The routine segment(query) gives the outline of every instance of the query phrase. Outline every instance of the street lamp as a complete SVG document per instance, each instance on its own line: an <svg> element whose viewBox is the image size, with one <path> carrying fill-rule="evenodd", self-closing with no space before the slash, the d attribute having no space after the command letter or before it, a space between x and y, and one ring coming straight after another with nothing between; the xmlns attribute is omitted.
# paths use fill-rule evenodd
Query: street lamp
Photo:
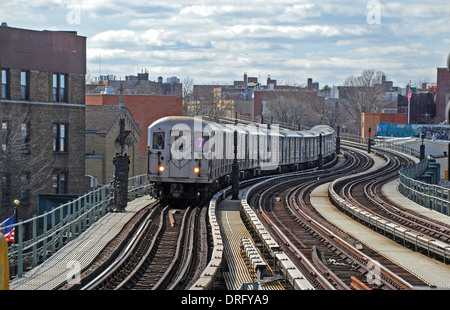
<svg viewBox="0 0 450 310"><path fill-rule="evenodd" d="M17 199L15 199L14 202L14 209L15 221L18 221L17 208L20 204L20 201Z"/></svg>

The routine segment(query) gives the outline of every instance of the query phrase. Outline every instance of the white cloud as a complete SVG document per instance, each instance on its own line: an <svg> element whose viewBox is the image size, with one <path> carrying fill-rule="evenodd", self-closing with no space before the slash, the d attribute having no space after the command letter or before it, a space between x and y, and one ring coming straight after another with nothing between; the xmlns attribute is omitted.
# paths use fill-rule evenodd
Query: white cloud
<svg viewBox="0 0 450 310"><path fill-rule="evenodd" d="M255 0L241 1L219 0L215 1L157 0L146 2L139 0L118 1L82 0L37 0L30 2L23 0L6 0L0 8L1 19L13 27L35 29L74 30L87 38L88 71L97 75L99 55L102 55L102 72L123 76L136 73L136 68L145 67L149 69L151 76L163 76L176 75L193 77L196 82L216 80L229 81L245 72L251 75L264 77L268 74L279 80L296 80L303 83L307 76L324 84L339 84L348 76L369 68L385 71L387 75L396 77L433 71L437 67L443 66L448 53L450 28L450 15L448 0L437 0L432 3L422 0L400 1L381 1L381 25L368 25L366 17L368 13L367 2L358 0L313 2L305 0L283 0L267 3ZM71 9L80 9L81 24L68 24L66 16ZM320 81L321 77L334 80Z"/></svg>

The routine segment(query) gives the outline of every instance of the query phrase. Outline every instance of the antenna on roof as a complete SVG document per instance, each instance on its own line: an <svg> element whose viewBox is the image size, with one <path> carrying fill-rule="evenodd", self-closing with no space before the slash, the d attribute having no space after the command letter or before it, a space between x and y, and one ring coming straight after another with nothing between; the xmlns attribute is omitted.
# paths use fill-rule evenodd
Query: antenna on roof
<svg viewBox="0 0 450 310"><path fill-rule="evenodd" d="M119 107L122 107L120 108L124 107L123 98L123 90L124 90L121 82L120 84L120 89L119 87L120 96L119 103Z"/></svg>

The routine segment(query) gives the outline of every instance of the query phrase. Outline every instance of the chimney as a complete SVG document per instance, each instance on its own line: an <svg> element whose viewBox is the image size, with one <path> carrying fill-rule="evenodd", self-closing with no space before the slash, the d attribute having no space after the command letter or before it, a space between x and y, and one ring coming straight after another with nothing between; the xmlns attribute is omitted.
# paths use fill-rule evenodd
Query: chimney
<svg viewBox="0 0 450 310"><path fill-rule="evenodd" d="M120 84L120 88L119 89L120 93L119 106L119 107L123 108L124 107L123 98L123 89L124 91L122 84Z"/></svg>
<svg viewBox="0 0 450 310"><path fill-rule="evenodd" d="M247 86L248 84L248 79L246 71L244 74L244 85Z"/></svg>

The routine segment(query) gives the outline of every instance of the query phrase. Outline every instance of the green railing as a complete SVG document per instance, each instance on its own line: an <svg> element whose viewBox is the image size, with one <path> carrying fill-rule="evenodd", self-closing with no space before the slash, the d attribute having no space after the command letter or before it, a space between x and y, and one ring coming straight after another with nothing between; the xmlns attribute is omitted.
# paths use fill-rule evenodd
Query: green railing
<svg viewBox="0 0 450 310"><path fill-rule="evenodd" d="M450 216L450 189L418 180L419 177L427 170L429 162L427 158L426 158L417 164L403 169L399 172L399 183L398 188L399 192L409 199L425 207Z"/></svg>
<svg viewBox="0 0 450 310"><path fill-rule="evenodd" d="M24 268L34 268L39 263L45 260L68 242L75 238L100 219L108 212L112 209L113 191L111 185L105 185L57 207L48 212L0 229L0 233L9 227L15 227L16 242L10 245L8 252L10 268L10 273L22 277ZM140 175L129 179L128 184L128 201L132 201L136 198L148 193L150 186L146 175ZM25 229L30 230L26 235L32 236L27 240L23 240Z"/></svg>

